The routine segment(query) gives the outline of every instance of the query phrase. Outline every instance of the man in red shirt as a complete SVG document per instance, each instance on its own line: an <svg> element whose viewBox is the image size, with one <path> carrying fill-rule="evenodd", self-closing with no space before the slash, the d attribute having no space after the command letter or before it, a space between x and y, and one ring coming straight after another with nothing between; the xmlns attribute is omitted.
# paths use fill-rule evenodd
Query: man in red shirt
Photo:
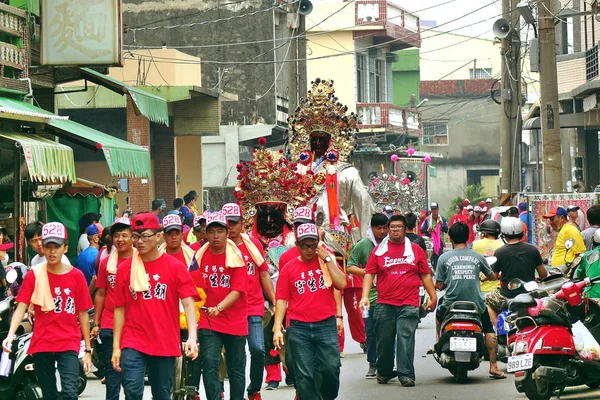
<svg viewBox="0 0 600 400"><path fill-rule="evenodd" d="M318 228L313 224L303 224L297 227L297 239L296 243L300 256L288 262L280 273L277 284L277 300L275 317L273 343L279 349L283 344L283 320L287 310L290 323L287 333L287 339L291 345L290 349L293 357L296 390L299 399L337 399L339 388L340 356L336 318L337 309L333 291L335 287L340 290L346 286L346 277L328 251L319 245Z"/></svg>
<svg viewBox="0 0 600 400"><path fill-rule="evenodd" d="M33 355L36 373L44 399L58 400L56 376L57 369L60 376L62 392L61 397L65 400L77 400L78 380L80 364L78 358L82 336L85 342L84 371L89 372L91 368L91 355L89 317L87 311L92 305L85 277L81 271L61 261L64 254L68 251L67 240L67 230L62 223L52 222L44 225L42 229L42 237L43 253L46 261L34 267L25 277L16 300L18 305L13 315L7 336L2 345L5 352L11 352L15 334L30 304L33 304L35 312L35 323L28 353Z"/></svg>
<svg viewBox="0 0 600 400"><path fill-rule="evenodd" d="M205 283L203 288L206 294L207 317L202 317L199 322L199 334L203 380L207 399L212 400L220 399L222 391L219 376L219 369L221 357L221 349L225 346L225 355L230 387L230 400L244 400L246 355L245 348L248 331L248 310L246 293L247 287L247 266L238 247L228 237L228 224L225 215L220 211L207 215L206 236L209 246L197 252L190 268L191 274L201 273Z"/></svg>
<svg viewBox="0 0 600 400"><path fill-rule="evenodd" d="M263 325L263 317L265 312L263 291L272 304L275 304L275 292L262 249L262 245L257 239L251 238L246 234L241 232L243 228L241 207L237 204L229 203L223 206L222 211L227 219L229 227L229 238L238 246L247 265L247 274L248 278L246 291L248 306L248 335L247 340L251 358L250 363L250 382L247 388L248 400L262 400L260 392L265 364L265 349Z"/></svg>
<svg viewBox="0 0 600 400"><path fill-rule="evenodd" d="M112 364L116 371L121 372L122 383L126 399L142 399L144 390L144 375L148 364L153 400L170 400L173 383L175 358L182 355L182 346L180 336L180 300L185 312L188 329L188 339L184 346L185 356L195 359L198 353L194 299L197 295L197 289L185 265L170 255L162 253L158 248L161 231L158 220L153 213L139 213L131 219L132 233L132 240L138 252L118 267L114 304L113 349Z"/></svg>
<svg viewBox="0 0 600 400"><path fill-rule="evenodd" d="M159 246L159 250L168 254L180 261L187 266L188 268L192 260L194 252L190 247L183 242L183 224L180 215L169 214L163 218L163 229L165 242Z"/></svg>
<svg viewBox="0 0 600 400"><path fill-rule="evenodd" d="M394 343L396 346L395 352L398 378L403 386L415 386L414 358L415 342L415 334L419 320L419 287L422 283L431 298L425 308L432 310L438 301L426 255L422 248L408 239L405 234L407 222L403 215L395 215L388 220L389 235L372 252L369 258L363 283L363 292L360 308L369 307L369 294L376 275L378 297L374 315L376 327L377 349L377 382L383 385L396 376L393 367Z"/></svg>
<svg viewBox="0 0 600 400"><path fill-rule="evenodd" d="M113 346L113 321L116 275L118 267L133 256L133 247L131 225L129 218L125 217L117 217L109 230L113 245L116 249L110 256L102 260L100 264L96 284L96 294L94 299L95 321L92 331L92 337L100 337L103 357L105 362L106 394L106 400L119 400L121 381L120 373L114 370L111 363Z"/></svg>
<svg viewBox="0 0 600 400"><path fill-rule="evenodd" d="M205 237L206 215L207 214L203 213L195 217L193 223L193 233L196 239L197 240L189 245L192 250L197 251L206 243Z"/></svg>

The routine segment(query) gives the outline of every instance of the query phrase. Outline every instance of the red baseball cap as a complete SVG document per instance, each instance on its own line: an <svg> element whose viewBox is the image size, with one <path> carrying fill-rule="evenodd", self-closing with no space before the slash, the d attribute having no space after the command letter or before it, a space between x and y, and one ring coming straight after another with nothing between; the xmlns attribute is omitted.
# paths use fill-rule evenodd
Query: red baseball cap
<svg viewBox="0 0 600 400"><path fill-rule="evenodd" d="M465 207L471 204L469 200L468 199L464 199L462 202L463 206L465 206Z"/></svg>
<svg viewBox="0 0 600 400"><path fill-rule="evenodd" d="M151 213L140 213L136 215L131 219L131 224L132 230L138 231L140 230L142 231L150 229L151 230L161 230L160 224L158 218L155 214Z"/></svg>

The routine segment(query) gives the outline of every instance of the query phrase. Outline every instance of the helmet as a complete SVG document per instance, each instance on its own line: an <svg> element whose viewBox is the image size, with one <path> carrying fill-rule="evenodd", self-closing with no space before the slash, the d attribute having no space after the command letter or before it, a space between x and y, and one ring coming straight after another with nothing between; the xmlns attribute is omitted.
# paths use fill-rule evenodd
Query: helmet
<svg viewBox="0 0 600 400"><path fill-rule="evenodd" d="M600 227L598 230L597 228L593 236L593 241L598 244L600 244Z"/></svg>
<svg viewBox="0 0 600 400"><path fill-rule="evenodd" d="M499 223L493 220L489 219L484 221L483 221L479 227L479 232L484 232L495 235L499 235L501 230L501 227Z"/></svg>
<svg viewBox="0 0 600 400"><path fill-rule="evenodd" d="M513 217L503 217L501 223L501 231L504 235L513 236L518 235L523 233L523 227L520 219Z"/></svg>

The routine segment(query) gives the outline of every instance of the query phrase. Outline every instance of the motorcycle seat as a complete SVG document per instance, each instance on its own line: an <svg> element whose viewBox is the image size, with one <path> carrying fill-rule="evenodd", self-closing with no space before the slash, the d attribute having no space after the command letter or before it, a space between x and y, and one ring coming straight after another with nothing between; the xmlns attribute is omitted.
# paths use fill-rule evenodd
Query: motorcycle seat
<svg viewBox="0 0 600 400"><path fill-rule="evenodd" d="M517 311L526 308L532 307L537 305L536 301L531 295L527 293L517 295L514 299L508 301L509 311Z"/></svg>
<svg viewBox="0 0 600 400"><path fill-rule="evenodd" d="M568 326L572 326L569 320L558 315L554 315L552 316L542 316L534 317L533 319L537 325L551 325ZM531 319L527 318L522 318L516 320L516 326L520 329L527 326L531 326L533 323Z"/></svg>

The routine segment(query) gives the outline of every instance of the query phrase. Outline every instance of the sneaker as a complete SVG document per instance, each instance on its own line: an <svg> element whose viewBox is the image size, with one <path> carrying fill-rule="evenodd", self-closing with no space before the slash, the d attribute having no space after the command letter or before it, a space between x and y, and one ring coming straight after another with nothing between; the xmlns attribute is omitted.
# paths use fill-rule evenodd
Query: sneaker
<svg viewBox="0 0 600 400"><path fill-rule="evenodd" d="M248 393L248 400L262 400L262 398L260 392L257 392L253 394Z"/></svg>
<svg viewBox="0 0 600 400"><path fill-rule="evenodd" d="M386 384L392 379L396 378L397 376L397 371L392 371L392 373L391 374L387 376L383 376L378 374L376 374L376 377L378 384Z"/></svg>
<svg viewBox="0 0 600 400"><path fill-rule="evenodd" d="M360 344L360 348L362 349L364 354L368 353L367 352L367 349L366 342L361 342Z"/></svg>
<svg viewBox="0 0 600 400"><path fill-rule="evenodd" d="M368 379L375 379L377 370L376 369L376 365L370 362L369 367L367 374L364 376Z"/></svg>
<svg viewBox="0 0 600 400"><path fill-rule="evenodd" d="M345 358L345 354L342 352L340 352L340 358Z"/></svg>
<svg viewBox="0 0 600 400"><path fill-rule="evenodd" d="M400 381L403 387L414 387L415 385L415 380L411 378L402 378Z"/></svg>
<svg viewBox="0 0 600 400"><path fill-rule="evenodd" d="M275 381L271 381L267 383L266 390L277 390L279 386L279 382Z"/></svg>

